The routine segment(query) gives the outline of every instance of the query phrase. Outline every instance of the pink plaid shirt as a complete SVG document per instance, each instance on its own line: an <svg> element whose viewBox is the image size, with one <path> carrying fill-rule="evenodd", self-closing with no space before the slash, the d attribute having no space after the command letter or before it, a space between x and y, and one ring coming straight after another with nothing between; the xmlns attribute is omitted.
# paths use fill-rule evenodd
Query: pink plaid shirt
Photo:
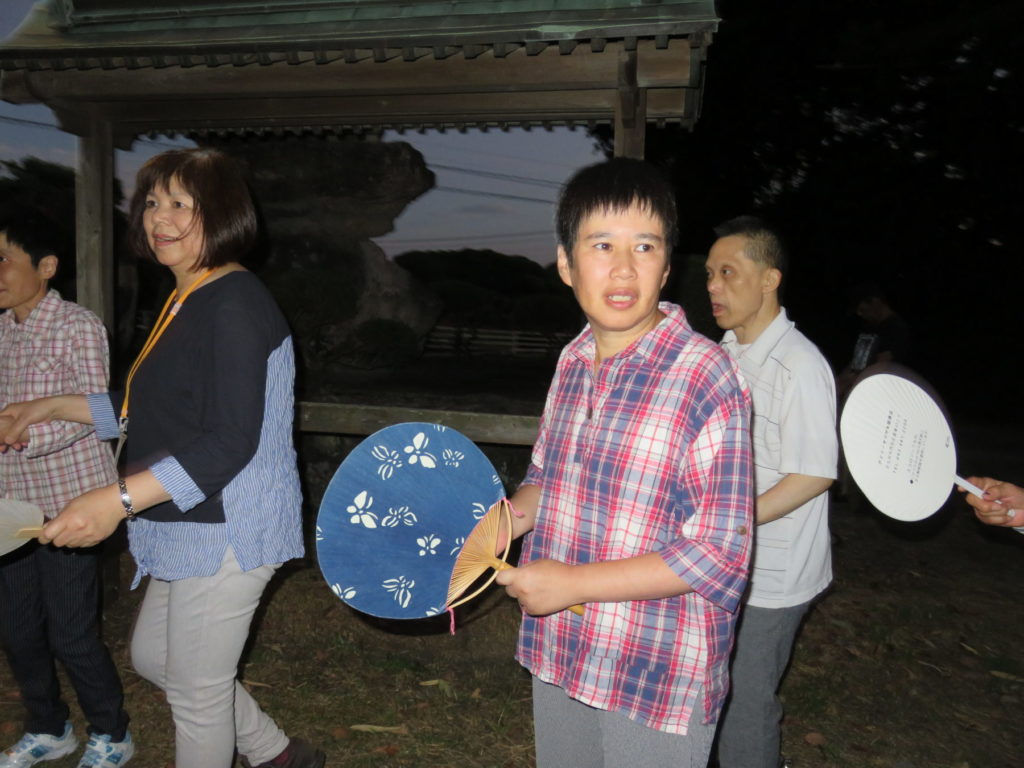
<svg viewBox="0 0 1024 768"><path fill-rule="evenodd" d="M654 329L593 371L594 341L588 328L563 351L550 389L526 481L541 488L536 524L525 543L522 562L545 558L573 564L623 559L656 551L693 592L671 598L587 605L582 618L566 610L547 617L524 616L516 658L541 680L562 687L570 697L600 709L620 712L652 729L683 734L701 695L704 722L715 721L728 687L728 664L738 603L746 585L752 534L753 497L748 394L724 350L688 327L682 308L664 302L660 307L667 317Z"/></svg>
<svg viewBox="0 0 1024 768"><path fill-rule="evenodd" d="M22 324L16 323L12 310L0 314L0 406L52 395L105 392L108 386L109 355L105 328L94 314L76 304L62 300L56 291L50 290ZM8 451L0 455L0 497L13 498L38 504L47 517L53 517L72 499L90 490L115 482L116 474L110 448L97 439L91 426L62 421L30 426L28 447L22 451Z"/></svg>

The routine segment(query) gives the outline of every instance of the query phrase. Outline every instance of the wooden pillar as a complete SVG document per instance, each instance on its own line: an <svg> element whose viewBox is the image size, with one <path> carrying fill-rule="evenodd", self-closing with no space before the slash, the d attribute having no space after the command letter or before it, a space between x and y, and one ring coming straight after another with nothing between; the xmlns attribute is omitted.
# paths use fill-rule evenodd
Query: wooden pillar
<svg viewBox="0 0 1024 768"><path fill-rule="evenodd" d="M618 96L615 113L614 136L614 156L643 159L645 151L646 111L646 89L637 87L637 51L622 51L619 58L618 75Z"/></svg>
<svg viewBox="0 0 1024 768"><path fill-rule="evenodd" d="M113 198L114 152L111 123L93 116L79 136L75 191L76 209L76 268L77 303L93 311L102 321L112 335L116 328L114 315L115 277L113 246ZM110 606L118 599L120 591L119 568L121 552L125 549L123 526L105 545L100 575L102 605Z"/></svg>
<svg viewBox="0 0 1024 768"><path fill-rule="evenodd" d="M88 130L79 138L76 180L76 232L77 302L96 313L110 331L114 329L114 306L115 280L113 246L113 197L114 153L111 123L95 117L89 121Z"/></svg>

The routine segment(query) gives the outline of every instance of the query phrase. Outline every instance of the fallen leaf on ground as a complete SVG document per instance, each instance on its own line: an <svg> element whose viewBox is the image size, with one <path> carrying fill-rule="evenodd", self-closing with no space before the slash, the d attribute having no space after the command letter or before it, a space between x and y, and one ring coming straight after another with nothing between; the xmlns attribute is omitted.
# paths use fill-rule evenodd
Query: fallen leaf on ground
<svg viewBox="0 0 1024 768"><path fill-rule="evenodd" d="M374 733L385 733L408 734L408 729L406 725L395 726L389 726L366 724L356 724L349 727L351 730L356 731Z"/></svg>
<svg viewBox="0 0 1024 768"><path fill-rule="evenodd" d="M804 735L804 741L809 745L818 747L823 746L828 742L822 733L816 732L810 732Z"/></svg>
<svg viewBox="0 0 1024 768"><path fill-rule="evenodd" d="M995 677L1016 682L1020 682L1024 683L1024 677L1019 676L997 670L990 670L990 674Z"/></svg>
<svg viewBox="0 0 1024 768"><path fill-rule="evenodd" d="M934 664L921 660L916 660L918 664L934 670L944 677L949 677L949 672L945 670Z"/></svg>
<svg viewBox="0 0 1024 768"><path fill-rule="evenodd" d="M241 681L244 686L251 687L256 687L265 688L269 689L274 687L270 684L264 683L257 681L245 679Z"/></svg>
<svg viewBox="0 0 1024 768"><path fill-rule="evenodd" d="M455 698L455 692L451 685L448 681L441 679L431 679L433 680L421 681L420 686L436 686L446 697Z"/></svg>

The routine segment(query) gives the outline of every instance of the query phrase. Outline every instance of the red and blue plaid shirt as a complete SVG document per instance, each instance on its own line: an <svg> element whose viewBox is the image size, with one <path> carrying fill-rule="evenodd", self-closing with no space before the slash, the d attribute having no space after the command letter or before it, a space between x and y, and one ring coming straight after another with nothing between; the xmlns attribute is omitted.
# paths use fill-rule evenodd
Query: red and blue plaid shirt
<svg viewBox="0 0 1024 768"><path fill-rule="evenodd" d="M21 324L15 322L13 309L0 314L0 406L54 395L102 392L108 389L109 358L106 330L96 315L81 306L61 299L58 293L51 288ZM86 492L117 481L111 448L97 440L92 426L59 420L30 426L28 446L22 451L8 451L0 455L0 496L36 503L48 518L55 517L68 502Z"/></svg>
<svg viewBox="0 0 1024 768"><path fill-rule="evenodd" d="M657 327L593 371L595 344L589 328L563 350L549 392L530 468L523 483L541 487L536 525L525 541L522 562L545 558L573 564L624 559L656 551L693 592L671 598L590 604L581 618L566 610L547 617L523 616L517 659L541 680L562 687L570 697L600 709L620 712L652 729L683 734L702 691L704 722L715 721L728 688L728 665L737 608L746 585L751 546L753 497L749 420L749 395L725 351L690 328L680 307L665 303L659 306L666 316Z"/></svg>

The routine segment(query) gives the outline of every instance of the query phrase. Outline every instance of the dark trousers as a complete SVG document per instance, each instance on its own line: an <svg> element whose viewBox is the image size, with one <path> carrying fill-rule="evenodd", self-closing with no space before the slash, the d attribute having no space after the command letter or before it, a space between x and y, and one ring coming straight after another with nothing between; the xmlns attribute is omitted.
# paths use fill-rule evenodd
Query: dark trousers
<svg viewBox="0 0 1024 768"><path fill-rule="evenodd" d="M777 693L791 656L796 637L804 617L813 602L809 601L796 606L781 608L764 608L747 605L743 607L739 619L730 671L731 692L719 720L718 737L718 757L721 768L777 768L780 763L781 724L783 708Z"/></svg>
<svg viewBox="0 0 1024 768"><path fill-rule="evenodd" d="M122 741L129 721L123 707L123 689L117 670L107 649L100 638L98 624L98 548L79 550L42 546L33 542L0 559L0 632L5 650L27 711L25 726L27 732L61 735L70 710L62 698L54 660L61 662L76 692L79 703L89 723L89 733L110 734L113 741Z"/></svg>

